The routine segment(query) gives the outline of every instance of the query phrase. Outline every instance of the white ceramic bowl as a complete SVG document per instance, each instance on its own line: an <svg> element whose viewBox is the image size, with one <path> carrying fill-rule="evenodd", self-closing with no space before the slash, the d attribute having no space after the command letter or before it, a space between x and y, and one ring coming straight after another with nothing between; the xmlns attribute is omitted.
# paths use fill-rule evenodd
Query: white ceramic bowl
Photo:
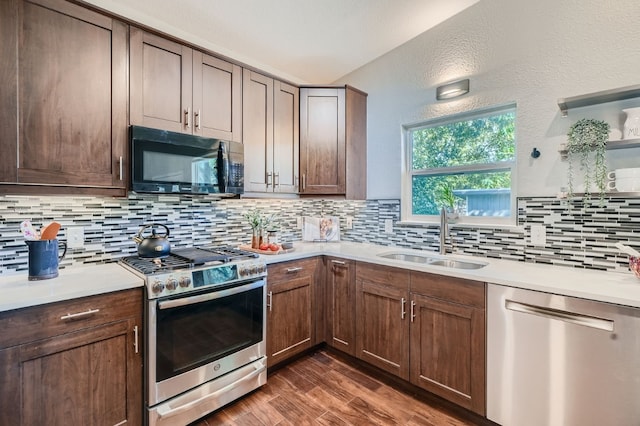
<svg viewBox="0 0 640 426"><path fill-rule="evenodd" d="M609 177L613 179L628 178L640 178L640 168L626 168L622 169L618 169L614 170L612 174L614 175Z"/></svg>
<svg viewBox="0 0 640 426"><path fill-rule="evenodd" d="M619 192L640 192L640 177L622 178L617 177L614 181L609 182L609 189L615 189Z"/></svg>

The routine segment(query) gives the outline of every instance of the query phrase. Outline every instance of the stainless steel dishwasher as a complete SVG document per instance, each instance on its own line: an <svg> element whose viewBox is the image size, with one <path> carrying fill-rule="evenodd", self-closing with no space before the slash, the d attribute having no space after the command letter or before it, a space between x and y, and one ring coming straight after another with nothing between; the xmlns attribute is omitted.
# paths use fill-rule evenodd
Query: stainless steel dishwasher
<svg viewBox="0 0 640 426"><path fill-rule="evenodd" d="M504 426L636 426L640 425L640 309L490 284L487 297L487 418Z"/></svg>

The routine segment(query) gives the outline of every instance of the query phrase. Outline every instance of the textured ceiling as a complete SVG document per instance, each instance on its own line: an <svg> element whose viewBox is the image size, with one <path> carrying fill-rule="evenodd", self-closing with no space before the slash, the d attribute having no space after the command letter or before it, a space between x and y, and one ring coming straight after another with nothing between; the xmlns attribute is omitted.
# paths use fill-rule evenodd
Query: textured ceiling
<svg viewBox="0 0 640 426"><path fill-rule="evenodd" d="M85 0L86 2L250 65L289 79L297 83L330 83L384 54L479 1L479 0L204 0Z"/></svg>

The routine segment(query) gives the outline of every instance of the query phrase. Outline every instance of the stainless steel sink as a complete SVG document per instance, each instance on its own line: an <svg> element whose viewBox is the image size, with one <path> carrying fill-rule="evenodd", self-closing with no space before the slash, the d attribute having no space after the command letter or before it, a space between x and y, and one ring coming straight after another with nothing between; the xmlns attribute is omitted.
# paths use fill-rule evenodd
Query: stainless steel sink
<svg viewBox="0 0 640 426"><path fill-rule="evenodd" d="M398 252L394 252L390 253L382 253L377 256L389 259L411 262L456 269L464 269L471 270L483 268L488 263L466 261L450 259L445 259L414 254Z"/></svg>
<svg viewBox="0 0 640 426"><path fill-rule="evenodd" d="M465 269L470 270L479 269L487 265L484 263L480 263L463 261L447 259L441 260L434 260L433 262L429 262L429 265L439 266L443 266L448 268L459 269Z"/></svg>
<svg viewBox="0 0 640 426"><path fill-rule="evenodd" d="M418 255L403 253L387 253L385 254L380 254L377 256L391 259L405 261L419 263L428 263L434 259L432 258Z"/></svg>

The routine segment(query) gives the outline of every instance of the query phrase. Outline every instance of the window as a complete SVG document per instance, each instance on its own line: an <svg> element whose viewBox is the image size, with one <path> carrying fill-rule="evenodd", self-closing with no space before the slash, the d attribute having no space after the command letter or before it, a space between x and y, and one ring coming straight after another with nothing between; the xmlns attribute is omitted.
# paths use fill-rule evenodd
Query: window
<svg viewBox="0 0 640 426"><path fill-rule="evenodd" d="M507 107L492 108L433 120L405 127L405 165L403 173L402 220L414 222L433 222L443 206L450 212L453 208L459 215L459 223L512 224L515 206L514 188L515 164L515 104Z"/></svg>

